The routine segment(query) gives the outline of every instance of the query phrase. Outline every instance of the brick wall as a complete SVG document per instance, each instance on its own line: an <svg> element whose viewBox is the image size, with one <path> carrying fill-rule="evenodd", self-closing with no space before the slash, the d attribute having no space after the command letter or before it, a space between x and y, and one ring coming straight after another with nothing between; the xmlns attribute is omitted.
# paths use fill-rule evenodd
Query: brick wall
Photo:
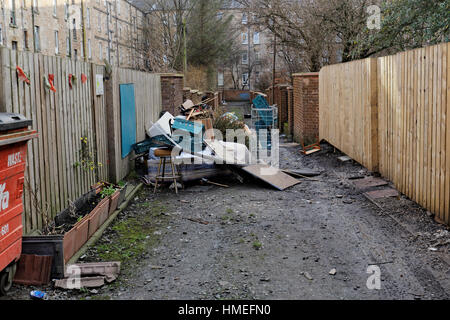
<svg viewBox="0 0 450 320"><path fill-rule="evenodd" d="M295 141L302 143L309 144L317 142L319 134L319 73L304 73L302 74L293 74L293 136Z"/></svg>
<svg viewBox="0 0 450 320"><path fill-rule="evenodd" d="M175 116L179 114L179 106L184 102L183 97L183 85L184 79L183 75L179 74L161 74L161 83L162 105L162 110L170 112L171 114Z"/></svg>
<svg viewBox="0 0 450 320"><path fill-rule="evenodd" d="M229 90L224 90L223 93L223 99L226 101L246 101L250 100L250 91L246 90L236 90L233 89Z"/></svg>

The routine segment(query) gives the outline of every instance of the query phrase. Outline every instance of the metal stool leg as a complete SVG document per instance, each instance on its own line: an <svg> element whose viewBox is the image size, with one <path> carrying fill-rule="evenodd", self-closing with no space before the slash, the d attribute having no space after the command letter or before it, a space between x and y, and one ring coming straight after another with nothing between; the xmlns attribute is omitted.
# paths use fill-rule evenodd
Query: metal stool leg
<svg viewBox="0 0 450 320"><path fill-rule="evenodd" d="M156 193L158 184L158 178L160 174L161 165L162 161L162 160L161 158L158 166L158 168L157 173L155 178L155 182L154 193Z"/></svg>

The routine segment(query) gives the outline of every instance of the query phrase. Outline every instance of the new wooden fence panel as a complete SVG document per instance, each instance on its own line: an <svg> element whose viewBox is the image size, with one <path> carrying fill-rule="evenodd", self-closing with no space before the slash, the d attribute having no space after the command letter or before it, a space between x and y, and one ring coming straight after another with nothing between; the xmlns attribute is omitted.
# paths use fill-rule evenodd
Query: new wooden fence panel
<svg viewBox="0 0 450 320"><path fill-rule="evenodd" d="M376 79L377 73L376 59L368 59L324 67L320 73L319 107L320 119L319 124L320 138L326 140L371 170L377 170L378 166L378 132L377 90L377 83Z"/></svg>
<svg viewBox="0 0 450 320"><path fill-rule="evenodd" d="M450 55L449 43L418 49L376 59L369 59L325 67L320 72L320 136L360 163L374 171L378 170L385 177L391 180L400 191L433 213L442 220L449 224L450 200L450 106L449 100Z"/></svg>

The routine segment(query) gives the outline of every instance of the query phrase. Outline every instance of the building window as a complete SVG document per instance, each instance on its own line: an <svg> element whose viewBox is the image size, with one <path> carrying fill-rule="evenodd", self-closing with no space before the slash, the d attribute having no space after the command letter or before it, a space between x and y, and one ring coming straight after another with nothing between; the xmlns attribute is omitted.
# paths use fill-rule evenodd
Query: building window
<svg viewBox="0 0 450 320"><path fill-rule="evenodd" d="M24 49L28 50L29 49L28 42L28 34L27 30L24 30L23 35L24 33Z"/></svg>
<svg viewBox="0 0 450 320"><path fill-rule="evenodd" d="M242 64L248 64L248 56L247 52L246 52L242 54Z"/></svg>
<svg viewBox="0 0 450 320"><path fill-rule="evenodd" d="M57 0L53 0L53 16L56 17L57 15Z"/></svg>
<svg viewBox="0 0 450 320"><path fill-rule="evenodd" d="M223 18L223 12L218 12L217 16L218 20L222 20Z"/></svg>
<svg viewBox="0 0 450 320"><path fill-rule="evenodd" d="M37 13L39 12L38 4L38 0L33 0L33 11Z"/></svg>
<svg viewBox="0 0 450 320"><path fill-rule="evenodd" d="M99 59L102 60L103 58L102 44L100 42L99 44Z"/></svg>
<svg viewBox="0 0 450 320"><path fill-rule="evenodd" d="M255 52L255 61L258 62L260 61L260 56L259 52Z"/></svg>
<svg viewBox="0 0 450 320"><path fill-rule="evenodd" d="M111 17L112 15L111 9L111 5L108 1L107 6L107 16L108 14L107 18L109 23L113 22L112 21Z"/></svg>
<svg viewBox="0 0 450 320"><path fill-rule="evenodd" d="M91 59L92 59L92 52L91 45L91 41L92 40L88 39L88 44L87 42L88 46L88 58Z"/></svg>
<svg viewBox="0 0 450 320"><path fill-rule="evenodd" d="M90 28L90 8L87 8L86 14L86 18L87 28L91 29Z"/></svg>
<svg viewBox="0 0 450 320"><path fill-rule="evenodd" d="M242 81L244 86L247 85L248 85L248 73L243 73L242 76Z"/></svg>
<svg viewBox="0 0 450 320"><path fill-rule="evenodd" d="M40 30L39 26L34 26L34 37L35 51L38 52L41 50L40 39Z"/></svg>
<svg viewBox="0 0 450 320"><path fill-rule="evenodd" d="M117 0L116 2L116 6L117 14L120 15L120 1L122 0Z"/></svg>
<svg viewBox="0 0 450 320"><path fill-rule="evenodd" d="M71 49L70 34L66 39L66 53L69 58L71 55Z"/></svg>
<svg viewBox="0 0 450 320"><path fill-rule="evenodd" d="M78 54L77 49L74 49L74 59L77 60L78 56Z"/></svg>
<svg viewBox="0 0 450 320"><path fill-rule="evenodd" d="M254 32L253 37L253 42L255 45L259 45L260 43L260 39L259 35L260 36L259 32Z"/></svg>
<svg viewBox="0 0 450 320"><path fill-rule="evenodd" d="M248 34L246 33L242 33L241 36L242 40L242 44L246 45L247 43L248 45Z"/></svg>
<svg viewBox="0 0 450 320"><path fill-rule="evenodd" d="M73 19L73 37L74 41L77 41L77 37L76 24L76 19Z"/></svg>
<svg viewBox="0 0 450 320"><path fill-rule="evenodd" d="M18 46L17 41L12 41L12 50L17 50L18 48Z"/></svg>
<svg viewBox="0 0 450 320"><path fill-rule="evenodd" d="M3 29L1 23L0 26L0 45L3 45Z"/></svg>
<svg viewBox="0 0 450 320"><path fill-rule="evenodd" d="M99 11L98 16L98 31L101 32L101 14Z"/></svg>
<svg viewBox="0 0 450 320"><path fill-rule="evenodd" d="M218 75L218 86L224 86L224 74L223 72L219 72Z"/></svg>
<svg viewBox="0 0 450 320"><path fill-rule="evenodd" d="M10 16L10 23L12 26L16 26L16 0L10 0L11 9Z"/></svg>
<svg viewBox="0 0 450 320"><path fill-rule="evenodd" d="M68 9L68 7L69 5L67 1L64 5L64 18L66 22L68 19L69 14Z"/></svg>
<svg viewBox="0 0 450 320"><path fill-rule="evenodd" d="M55 49L55 54L58 55L59 53L59 40L58 31L55 30L54 33Z"/></svg>
<svg viewBox="0 0 450 320"><path fill-rule="evenodd" d="M248 17L246 13L243 13L242 18L242 24L247 24L248 22Z"/></svg>

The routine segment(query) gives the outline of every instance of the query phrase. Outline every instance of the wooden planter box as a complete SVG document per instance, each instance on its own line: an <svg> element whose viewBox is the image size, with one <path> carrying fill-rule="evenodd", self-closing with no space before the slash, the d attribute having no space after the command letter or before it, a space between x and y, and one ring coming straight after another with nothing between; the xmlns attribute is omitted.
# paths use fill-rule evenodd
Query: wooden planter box
<svg viewBox="0 0 450 320"><path fill-rule="evenodd" d="M117 207L122 190L118 190L114 195L101 200L93 210L79 221L67 232L63 235L23 236L22 254L49 255L53 256L51 278L56 279L64 278L65 265L74 255L84 245L109 217L111 208L111 203ZM74 202L75 207L78 209L84 206L87 202L92 200L97 194L101 192L103 185L94 187L87 193ZM56 224L62 223L69 212L68 208L58 214L55 219Z"/></svg>
<svg viewBox="0 0 450 320"><path fill-rule="evenodd" d="M119 201L121 194L121 190L118 190L110 197L111 199L109 207L109 216L117 209L119 202Z"/></svg>
<svg viewBox="0 0 450 320"><path fill-rule="evenodd" d="M104 199L97 205L97 207L99 211L99 227L104 224L104 222L108 219L109 215L109 210L111 199L111 197L108 197Z"/></svg>

